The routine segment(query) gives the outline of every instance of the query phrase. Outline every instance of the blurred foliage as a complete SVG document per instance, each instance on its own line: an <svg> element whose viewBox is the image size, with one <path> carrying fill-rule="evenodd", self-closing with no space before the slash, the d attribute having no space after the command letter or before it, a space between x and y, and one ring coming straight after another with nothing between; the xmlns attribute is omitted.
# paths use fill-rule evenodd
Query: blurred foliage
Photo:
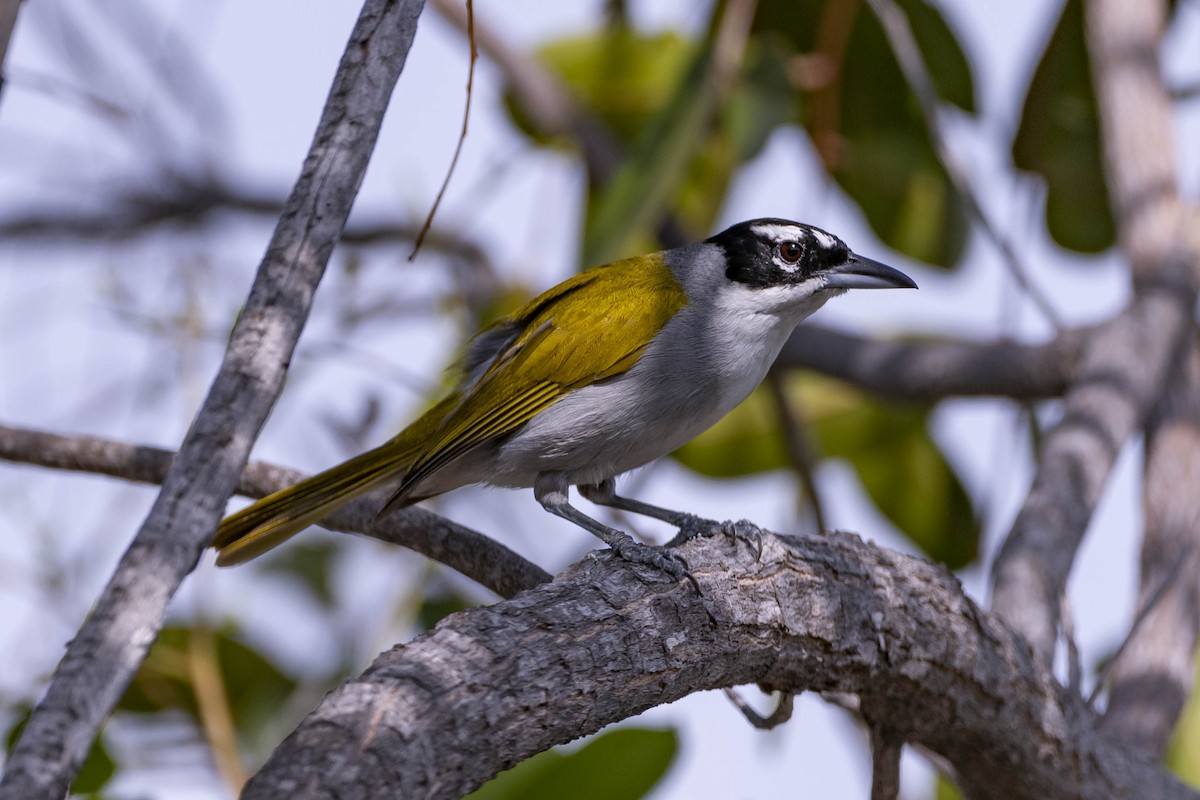
<svg viewBox="0 0 1200 800"><path fill-rule="evenodd" d="M616 22L546 43L534 55L568 87L584 110L607 127L622 148L623 161L606 182L589 185L581 251L586 264L658 248L665 235L701 239L712 230L734 179L782 127L802 130L827 171L885 244L909 257L943 268L953 267L964 253L969 222L931 142L924 120L877 20L862 0L760 0L737 69L721 63L715 46L726 3L716 2L704 32L693 39L673 31L643 32L629 26L621 14ZM847 385L810 375L789 375L785 390L803 416L818 457L841 459L852 468L874 506L924 553L956 569L977 557L980 529L970 498L928 429L932 406L888 406ZM1089 253L1111 248L1115 234L1102 168L1096 106L1085 45L1081 0L1068 0L1032 76L1012 146L1013 162L1047 182L1046 226L1063 248ZM202 729L205 702L222 702L241 742L253 741L280 718L299 687L273 660L237 638L233 631L175 626L165 628L117 708L127 714L178 712ZM675 732L622 728L593 737L577 749L549 751L509 769L471 796L488 800L554 798L640 798L649 793L668 771L678 747ZM712 429L676 453L676 459L706 476L736 477L790 467L772 396L761 389ZM976 103L972 65L939 8L925 0L899 0L942 101L964 115L974 115ZM338 545L332 540L296 541L259 562L259 569L288 577L327 610L337 606L330 580ZM1200 786L1200 706L1194 693L1179 723L1167 763L1182 779ZM96 742L72 790L78 793L100 793L118 768L101 738ZM470 603L452 591L419 586L418 624L426 629ZM525 288L502 287L478 312L484 319L510 311L529 297ZM515 124L540 147L573 146L541 135L510 98L506 105ZM937 800L960 797L951 783L939 778ZM811 197L826 187L796 185L796 196ZM6 734L11 749L25 715Z"/></svg>
<svg viewBox="0 0 1200 800"><path fill-rule="evenodd" d="M230 631L174 625L163 629L117 707L118 711L147 714L168 711L182 712L202 729L200 687L213 685L214 676L223 690L223 696L206 698L213 703L219 703L227 709L236 732L244 740L253 740L279 716L283 704L297 688L297 684L263 654L235 638ZM209 680L198 679L197 670L209 670Z"/></svg>
<svg viewBox="0 0 1200 800"><path fill-rule="evenodd" d="M849 385L814 375L791 374L785 379L785 390L805 416L819 456L843 459L854 469L865 491L880 512L924 553L952 568L961 568L977 557L981 529L966 491L928 432L929 406L885 405ZM695 471L714 477L736 477L790 466L787 451L779 430L778 411L769 393L762 387L715 426L676 452L674 457Z"/></svg>
<svg viewBox="0 0 1200 800"><path fill-rule="evenodd" d="M574 800L636 800L647 795L667 772L678 748L675 730L658 730L634 728L619 728L594 736L575 751L564 752L562 748L545 751L500 774L466 797L472 800L560 800L565 797Z"/></svg>
<svg viewBox="0 0 1200 800"><path fill-rule="evenodd" d="M1016 167L1039 174L1046 182L1046 222L1050 235L1060 247L1090 254L1108 249L1115 242L1115 230L1103 169L1097 107L1085 39L1082 0L1068 0L1033 76L1025 101L1021 119L1011 150Z"/></svg>
<svg viewBox="0 0 1200 800"><path fill-rule="evenodd" d="M1200 790L1200 663L1197 663L1195 683L1176 727L1172 741L1169 747L1166 762L1169 769L1185 783Z"/></svg>
<svg viewBox="0 0 1200 800"><path fill-rule="evenodd" d="M934 795L935 800L963 800L963 796L961 792L955 784L943 775L939 774L936 776Z"/></svg>
<svg viewBox="0 0 1200 800"><path fill-rule="evenodd" d="M785 42L805 100L802 122L829 174L862 210L872 228L887 245L908 256L937 266L952 267L962 255L969 229L967 217L938 158L916 100L909 89L882 28L865 3L834 1L822 3L769 0L761 3L754 27L756 34ZM915 38L942 100L969 114L975 109L973 80L969 62L939 11L921 0L902 0L899 5L908 17Z"/></svg>
<svg viewBox="0 0 1200 800"><path fill-rule="evenodd" d="M100 796L105 787L116 771L117 765L105 744L105 738L102 733L93 743L84 762L71 785L71 796L90 795ZM10 754L28 720L33 707L26 707L19 715L18 719L5 736L5 752Z"/></svg>
<svg viewBox="0 0 1200 800"><path fill-rule="evenodd" d="M431 630L443 619L452 614L473 607L477 604L461 594L454 592L447 588L442 589L424 594L417 610L417 622L421 629L427 631Z"/></svg>
<svg viewBox="0 0 1200 800"><path fill-rule="evenodd" d="M657 249L659 228L669 215L684 239L702 238L711 228L737 168L757 155L778 126L804 124L832 177L861 208L878 235L894 249L932 264L951 267L962 254L968 230L966 217L932 145L922 117L876 19L859 3L797 3L785 0L760 3L742 63L728 87L714 48L724 5L718 3L705 40L693 44L672 33L643 34L621 24L552 42L540 48L537 55L570 89L583 108L606 125L626 147L627 159L608 183L590 188L583 249L584 264L600 263L627 254ZM974 112L973 78L966 56L938 11L921 0L902 0L915 35L943 100L970 114ZM537 141L542 141L510 103L515 122Z"/></svg>
<svg viewBox="0 0 1200 800"><path fill-rule="evenodd" d="M335 604L331 583L333 564L339 548L335 540L326 538L320 539L309 537L295 540L286 547L273 549L268 558L260 559L261 567L265 572L277 574L289 578L305 588L322 607L329 608Z"/></svg>

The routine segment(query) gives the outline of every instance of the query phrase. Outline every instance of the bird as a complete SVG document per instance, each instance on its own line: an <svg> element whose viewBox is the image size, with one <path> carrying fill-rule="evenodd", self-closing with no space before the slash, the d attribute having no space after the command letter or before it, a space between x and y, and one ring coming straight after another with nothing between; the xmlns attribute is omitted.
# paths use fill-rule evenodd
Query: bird
<svg viewBox="0 0 1200 800"><path fill-rule="evenodd" d="M717 422L758 387L796 326L830 299L851 289L918 288L904 272L856 254L838 237L812 225L776 218L760 218L738 223L704 241L589 268L554 286L474 336L460 360L457 384L446 396L386 443L257 501L222 520L213 539L219 566L239 564L266 552L356 497L389 486L392 490L377 517L472 483L531 489L542 508L594 534L625 560L658 568L675 578L688 575L677 559L587 515L569 501L570 486L592 503L665 520L680 527L689 515L617 495L615 478L672 452Z"/></svg>

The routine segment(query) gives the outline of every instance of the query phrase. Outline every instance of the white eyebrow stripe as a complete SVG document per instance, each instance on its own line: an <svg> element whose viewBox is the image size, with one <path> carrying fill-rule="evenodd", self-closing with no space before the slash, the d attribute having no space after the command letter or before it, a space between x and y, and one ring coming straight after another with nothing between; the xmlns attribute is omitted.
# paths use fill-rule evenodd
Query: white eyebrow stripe
<svg viewBox="0 0 1200 800"><path fill-rule="evenodd" d="M758 224L751 227L751 231L756 234L773 240L777 242L804 238L807 234L805 230L796 226L773 224Z"/></svg>
<svg viewBox="0 0 1200 800"><path fill-rule="evenodd" d="M831 235L821 230L814 228L810 230L811 235L816 239L820 246L826 249L834 249L838 243L837 239Z"/></svg>

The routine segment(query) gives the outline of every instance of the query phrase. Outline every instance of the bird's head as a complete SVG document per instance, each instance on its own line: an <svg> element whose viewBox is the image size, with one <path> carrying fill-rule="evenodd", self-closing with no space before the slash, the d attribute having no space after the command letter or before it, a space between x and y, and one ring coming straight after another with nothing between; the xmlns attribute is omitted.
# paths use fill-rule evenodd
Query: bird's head
<svg viewBox="0 0 1200 800"><path fill-rule="evenodd" d="M832 297L849 289L916 288L915 282L905 274L891 267L853 253L841 239L823 230L806 224L776 218L762 218L739 223L706 240L703 245L717 247L724 258L718 262L724 274L716 279L722 294L735 297L748 308L774 313L790 308L806 315Z"/></svg>

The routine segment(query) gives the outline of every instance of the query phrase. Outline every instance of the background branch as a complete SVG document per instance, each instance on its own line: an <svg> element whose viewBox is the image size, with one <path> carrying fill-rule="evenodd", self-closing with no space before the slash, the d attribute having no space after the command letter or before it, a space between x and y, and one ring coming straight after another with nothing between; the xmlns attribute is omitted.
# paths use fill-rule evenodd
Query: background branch
<svg viewBox="0 0 1200 800"><path fill-rule="evenodd" d="M368 0L350 37L300 177L287 202L213 385L187 435L153 508L56 669L43 699L34 709L9 758L0 785L0 798L7 800L56 800L63 797L103 723L133 676L162 625L167 604L207 544L248 457L249 450L281 388L286 368L326 263L345 222L367 166L391 92L411 45L422 0L393 3Z"/></svg>
<svg viewBox="0 0 1200 800"><path fill-rule="evenodd" d="M1090 333L1088 329L1068 329L1044 345L1025 345L1007 342L982 343L950 342L893 342L872 340L810 323L802 324L784 346L776 367L803 367L836 377L881 396L899 400L932 401L954 396L1000 396L1023 400L1041 399L1059 396L1072 380L1082 347Z"/></svg>
<svg viewBox="0 0 1200 800"><path fill-rule="evenodd" d="M330 530L359 534L408 548L456 570L505 598L550 580L550 574L489 537L420 508L410 507L377 520L380 500L366 497L350 502L322 521L321 526ZM0 425L0 459L58 469L111 476L154 485L164 481L176 453L158 448L132 445L93 437L59 435ZM259 461L250 461L243 471L235 492L255 500L291 485L306 477L302 472Z"/></svg>
<svg viewBox="0 0 1200 800"><path fill-rule="evenodd" d="M1143 484L1145 527L1142 546L1137 609L1149 609L1133 621L1131 635L1112 666L1110 694L1103 725L1153 758L1162 758L1195 680L1194 658L1200 629L1200 558L1197 553L1197 532L1200 521L1200 441L1200 346L1193 343L1181 369L1175 372L1148 425Z"/></svg>
<svg viewBox="0 0 1200 800"><path fill-rule="evenodd" d="M1196 294L1195 270L1200 268L1200 257L1180 228L1169 100L1156 59L1165 15L1165 2L1126 3L1121 0L1092 0L1087 4L1089 43L1106 147L1106 176L1109 181L1121 246L1133 268L1136 297L1125 312L1098 330L1087 342L1080 368L1065 398L1064 418L1048 434L1031 490L993 566L993 609L1036 647L1042 659L1052 659L1057 625L1057 605L1082 537L1120 450L1138 428L1163 385L1187 335Z"/></svg>

